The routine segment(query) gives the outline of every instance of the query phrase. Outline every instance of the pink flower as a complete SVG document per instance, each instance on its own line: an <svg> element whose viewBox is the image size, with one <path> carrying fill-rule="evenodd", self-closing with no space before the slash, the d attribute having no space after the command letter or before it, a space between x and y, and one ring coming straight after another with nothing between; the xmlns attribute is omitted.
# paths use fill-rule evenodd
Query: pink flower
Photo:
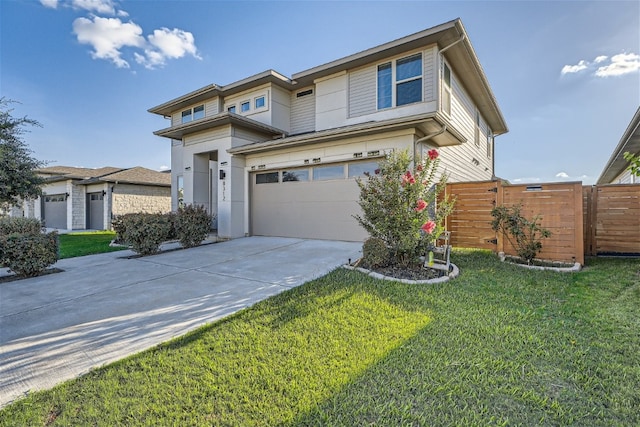
<svg viewBox="0 0 640 427"><path fill-rule="evenodd" d="M431 221L428 221L420 228L428 234L433 234L431 233L435 230L436 226L435 222L430 220Z"/></svg>
<svg viewBox="0 0 640 427"><path fill-rule="evenodd" d="M417 206L414 210L417 212L421 212L427 207L427 203L424 200L420 199L417 202Z"/></svg>
<svg viewBox="0 0 640 427"><path fill-rule="evenodd" d="M417 168L415 169L418 171L422 171L423 169L423 168L422 164L418 164Z"/></svg>
<svg viewBox="0 0 640 427"><path fill-rule="evenodd" d="M434 160L438 158L439 154L437 150L435 149L433 149L428 151L428 155L429 159L433 161Z"/></svg>
<svg viewBox="0 0 640 427"><path fill-rule="evenodd" d="M409 184L413 184L416 182L410 171L407 171L403 176L401 185L404 186L408 183Z"/></svg>

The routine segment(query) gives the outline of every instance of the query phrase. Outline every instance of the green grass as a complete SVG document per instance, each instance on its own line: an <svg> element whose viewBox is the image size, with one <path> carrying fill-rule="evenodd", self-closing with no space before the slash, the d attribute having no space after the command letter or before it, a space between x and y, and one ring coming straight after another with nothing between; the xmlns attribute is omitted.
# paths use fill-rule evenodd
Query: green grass
<svg viewBox="0 0 640 427"><path fill-rule="evenodd" d="M77 232L59 235L60 259L110 252L126 249L125 247L112 247L108 245L116 236L115 232L109 231L95 231L93 232Z"/></svg>
<svg viewBox="0 0 640 427"><path fill-rule="evenodd" d="M441 285L412 285L375 280L357 272L340 269L324 277L267 300L222 321L49 390L33 394L0 411L0 425L85 425L346 426L532 425L627 426L640 425L640 261L631 259L592 259L584 271L572 274L526 270L498 262L492 254L475 250L457 250L452 259L461 269L461 277Z"/></svg>

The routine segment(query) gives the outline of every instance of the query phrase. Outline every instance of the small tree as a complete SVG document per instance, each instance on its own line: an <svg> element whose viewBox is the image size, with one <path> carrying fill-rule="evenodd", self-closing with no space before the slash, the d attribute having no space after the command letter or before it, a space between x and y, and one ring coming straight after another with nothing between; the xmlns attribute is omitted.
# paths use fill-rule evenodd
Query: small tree
<svg viewBox="0 0 640 427"><path fill-rule="evenodd" d="M626 160L630 163L628 167L628 171L629 169L633 175L640 177L640 154L638 154L634 155L633 153L629 152L625 152L624 155L625 160Z"/></svg>
<svg viewBox="0 0 640 427"><path fill-rule="evenodd" d="M369 174L367 178L356 180L360 190L359 204L363 214L354 216L360 225L374 238L381 239L389 248L392 263L406 266L417 261L444 231L444 220L453 210L453 202L447 197L439 197L445 189L447 178L444 173L436 183L436 174L439 163L439 153L435 149L429 151L427 157L419 162L414 162L407 150L391 152L381 163L373 175Z"/></svg>
<svg viewBox="0 0 640 427"><path fill-rule="evenodd" d="M519 257L525 260L530 264L542 248L542 240L551 236L551 232L543 228L539 225L540 215L536 216L531 220L524 218L521 213L522 205L515 205L510 207L500 206L493 208L491 214L494 218L491 224L493 231L502 232L509 242L514 248Z"/></svg>
<svg viewBox="0 0 640 427"><path fill-rule="evenodd" d="M14 101L6 100L3 96L0 100L0 205L10 205L20 203L22 199L34 198L41 195L41 186L43 182L43 178L37 175L36 170L45 164L33 158L31 152L20 137L25 131L25 125L40 126L37 121L25 117L17 119L11 116L12 110L8 106Z"/></svg>

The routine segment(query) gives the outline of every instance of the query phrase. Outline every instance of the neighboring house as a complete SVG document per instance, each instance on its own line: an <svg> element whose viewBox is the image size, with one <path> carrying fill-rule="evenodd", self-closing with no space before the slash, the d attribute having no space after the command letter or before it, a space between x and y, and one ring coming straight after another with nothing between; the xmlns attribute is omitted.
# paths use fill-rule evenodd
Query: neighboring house
<svg viewBox="0 0 640 427"><path fill-rule="evenodd" d="M112 218L117 215L135 212L167 212L171 210L171 173L159 172L140 167L126 169L111 167L93 169L58 166L39 169L38 173L45 178L42 197L24 203L19 214L14 209L13 216L20 215L42 219L48 228L65 229L110 229Z"/></svg>
<svg viewBox="0 0 640 427"><path fill-rule="evenodd" d="M632 174L628 169L629 163L623 156L625 152L630 152L637 155L640 154L640 109L639 107L630 123L612 154L597 182L598 185L607 184L627 184L640 183L640 179Z"/></svg>
<svg viewBox="0 0 640 427"><path fill-rule="evenodd" d="M233 238L249 235L262 235L360 241L367 237L352 216L360 211L358 204L359 192L355 178L375 170L380 159L392 149L408 149L419 157L432 148L440 149L442 166L452 181L480 181L494 178L494 136L507 133L507 126L460 19L294 74L291 79L271 70L224 86L212 84L152 108L148 111L171 120L170 126L154 133L172 140L172 201L174 210L180 202L203 205L216 214L219 237Z"/></svg>

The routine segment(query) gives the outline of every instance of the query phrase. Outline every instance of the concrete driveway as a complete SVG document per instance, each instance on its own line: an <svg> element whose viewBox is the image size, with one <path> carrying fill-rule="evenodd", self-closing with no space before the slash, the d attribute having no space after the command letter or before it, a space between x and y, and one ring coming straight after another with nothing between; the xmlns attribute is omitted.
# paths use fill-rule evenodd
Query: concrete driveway
<svg viewBox="0 0 640 427"><path fill-rule="evenodd" d="M174 251L148 257L127 259L131 252L119 252L61 260L55 265L65 272L0 284L0 408L34 390L47 389L63 381L74 378L92 369L141 351L208 323L232 314L257 302L325 274L340 265L360 256L361 243L262 237L249 237L190 249Z"/></svg>

